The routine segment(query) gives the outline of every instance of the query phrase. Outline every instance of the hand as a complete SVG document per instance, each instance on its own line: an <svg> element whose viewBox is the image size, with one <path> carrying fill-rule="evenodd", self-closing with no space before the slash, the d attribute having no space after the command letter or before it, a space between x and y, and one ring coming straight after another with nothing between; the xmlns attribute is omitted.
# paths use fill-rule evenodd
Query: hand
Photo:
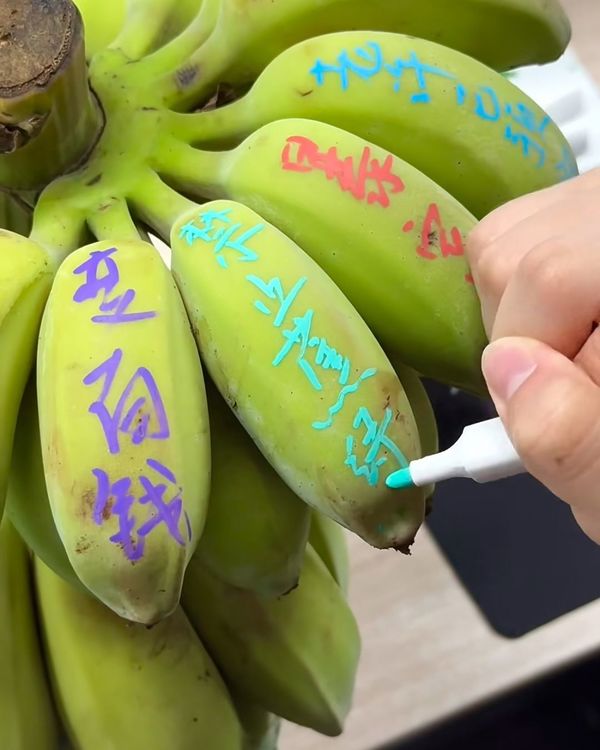
<svg viewBox="0 0 600 750"><path fill-rule="evenodd" d="M482 365L487 384L499 414L527 470L555 494L570 504L576 520L588 536L600 544L600 329L596 329L600 318L600 169L551 188L521 198L504 205L483 219L467 241L467 254L481 302L483 318L491 342L484 353Z"/></svg>

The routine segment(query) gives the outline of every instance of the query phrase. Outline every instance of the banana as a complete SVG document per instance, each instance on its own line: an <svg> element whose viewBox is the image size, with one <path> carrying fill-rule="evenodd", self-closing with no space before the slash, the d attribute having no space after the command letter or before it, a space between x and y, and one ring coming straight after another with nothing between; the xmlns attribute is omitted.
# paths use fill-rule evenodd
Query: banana
<svg viewBox="0 0 600 750"><path fill-rule="evenodd" d="M570 23L558 0L426 0L416 3L410 0L260 0L241 2L237 0L222 0L219 17L212 34L197 52L172 78L179 107L185 108L205 97L215 83L222 82L239 90L251 83L280 52L300 41L329 32L360 30L399 32L412 36L433 40L471 56L499 71L535 63L540 64L557 59L565 50L571 37ZM203 73L186 77L181 74L184 69Z"/></svg>
<svg viewBox="0 0 600 750"><path fill-rule="evenodd" d="M269 596L276 596L287 593L297 585L303 560L310 524L310 509L287 486L268 463L235 417L211 382L207 377L207 391L211 430L212 477L210 498L205 528L198 545L197 553L205 564L214 574L229 584Z"/></svg>
<svg viewBox="0 0 600 750"><path fill-rule="evenodd" d="M210 198L226 198L244 203L278 227L315 260L347 296L385 348L421 374L480 393L485 388L479 361L486 342L479 302L464 254L464 240L477 221L462 205L419 170L368 141L331 125L302 119L285 119L262 126L232 151L216 152L200 151L170 138L160 142L154 156L157 170L188 192Z"/></svg>
<svg viewBox="0 0 600 750"><path fill-rule="evenodd" d="M0 519L4 508L14 433L21 398L34 362L39 324L52 281L52 266L43 248L36 243L13 232L0 229Z"/></svg>
<svg viewBox="0 0 600 750"><path fill-rule="evenodd" d="M4 518L0 525L0 611L3 615L0 629L0 747L4 750L59 750L58 729L43 663L37 634L30 582L27 550L8 520Z"/></svg>
<svg viewBox="0 0 600 750"><path fill-rule="evenodd" d="M418 431L403 389L380 345L349 302L326 274L292 241L250 208L231 201L214 201L181 216L172 229L172 268L190 317L203 361L218 389L267 460L300 498L346 526L375 547L405 549L411 545L424 515L424 498L420 489L402 497L385 487L385 475L420 454Z"/></svg>
<svg viewBox="0 0 600 750"><path fill-rule="evenodd" d="M32 551L36 555L57 574L74 586L87 591L74 572L55 525L47 493L42 456L38 417L35 374L33 374L26 387L21 403L15 435L7 495L6 514L21 537Z"/></svg>
<svg viewBox="0 0 600 750"><path fill-rule="evenodd" d="M280 718L269 712L240 694L232 690L232 696L244 733L243 750L277 750L278 741L282 723Z"/></svg>
<svg viewBox="0 0 600 750"><path fill-rule="evenodd" d="M302 117L326 122L354 133L408 161L439 184L478 217L519 196L545 188L578 173L576 159L567 140L545 112L507 78L466 55L433 42L397 34L358 31L333 34L309 39L281 53L262 73L248 94L228 105L200 113L172 115L174 126L197 146L224 147L235 145L265 123L288 117Z"/></svg>
<svg viewBox="0 0 600 750"><path fill-rule="evenodd" d="M229 694L215 666L180 607L169 617L151 628L124 621L92 597L71 587L36 558L35 567L43 634L55 692L71 742L80 750L105 750L121 748L132 750L193 750L213 748L221 750L242 750L242 731Z"/></svg>
<svg viewBox="0 0 600 750"><path fill-rule="evenodd" d="M351 705L360 644L358 628L341 591L313 549L308 545L299 587L284 597L272 599L231 587L212 576L195 555L188 566L182 597L184 609L229 684L265 709L288 720L330 736L339 735Z"/></svg>
<svg viewBox="0 0 600 750"><path fill-rule="evenodd" d="M421 452L423 456L431 455L437 453L439 449L439 439L436 417L429 396L418 375L412 369L401 363L397 357L390 355L390 360L404 388L412 409L418 427L421 447ZM424 487L425 496L429 501L432 497L435 490L435 485L431 484Z"/></svg>
<svg viewBox="0 0 600 750"><path fill-rule="evenodd" d="M72 567L83 584L118 615L137 622L153 624L173 611L179 599L184 570L204 527L210 480L210 438L202 369L185 311L171 275L156 250L145 242L132 240L117 243L101 242L80 248L65 259L57 273L42 320L37 361L38 406L44 471L54 521Z"/></svg>
<svg viewBox="0 0 600 750"><path fill-rule="evenodd" d="M127 0L87 0L73 0L81 15L83 21L85 36L85 45L86 59L90 60L98 53L107 47L115 39L125 23Z"/></svg>
<svg viewBox="0 0 600 750"><path fill-rule="evenodd" d="M72 0L82 15L85 32L86 57L89 61L99 53L113 45L120 48L122 40L118 41L119 35L129 23L131 27L138 26L130 33L135 37L144 35L144 23L153 22L152 16L157 13L161 15L161 23L157 33L152 36L151 43L144 52L149 53L159 48L180 34L193 20L198 13L203 0L161 0L156 3L152 0L87 0Z"/></svg>
<svg viewBox="0 0 600 750"><path fill-rule="evenodd" d="M336 522L319 512L313 512L309 537L309 543L319 556L343 592L347 597L349 588L350 566L349 555L346 540L346 531Z"/></svg>

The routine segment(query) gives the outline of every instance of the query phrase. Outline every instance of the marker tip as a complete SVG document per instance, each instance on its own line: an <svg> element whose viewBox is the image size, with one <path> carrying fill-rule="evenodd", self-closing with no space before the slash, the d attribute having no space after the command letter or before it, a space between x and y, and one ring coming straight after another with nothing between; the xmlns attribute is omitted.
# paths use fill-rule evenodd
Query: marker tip
<svg viewBox="0 0 600 750"><path fill-rule="evenodd" d="M406 489L415 486L409 468L404 468L393 473L387 477L386 482L387 487L393 489Z"/></svg>

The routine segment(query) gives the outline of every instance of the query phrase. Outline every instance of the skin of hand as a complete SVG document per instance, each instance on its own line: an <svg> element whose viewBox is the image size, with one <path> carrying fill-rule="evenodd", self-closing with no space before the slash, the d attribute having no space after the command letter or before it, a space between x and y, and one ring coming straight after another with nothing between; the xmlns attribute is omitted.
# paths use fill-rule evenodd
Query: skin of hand
<svg viewBox="0 0 600 750"><path fill-rule="evenodd" d="M527 470L563 501L567 502L581 528L594 541L600 544L600 327L600 193L600 168L553 187L519 198L498 208L481 221L467 240L467 256L481 303L483 319L490 342L483 355L482 367L492 400Z"/></svg>

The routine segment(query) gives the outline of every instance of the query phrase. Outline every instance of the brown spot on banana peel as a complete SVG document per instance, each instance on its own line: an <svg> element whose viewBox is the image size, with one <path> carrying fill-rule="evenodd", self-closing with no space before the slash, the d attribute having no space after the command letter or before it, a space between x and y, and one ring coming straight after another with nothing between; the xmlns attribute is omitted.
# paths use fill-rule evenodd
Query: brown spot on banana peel
<svg viewBox="0 0 600 750"><path fill-rule="evenodd" d="M77 512L77 516L83 519L93 519L93 512L96 499L96 492L92 489L84 491L81 495L81 502Z"/></svg>
<svg viewBox="0 0 600 750"><path fill-rule="evenodd" d="M93 177L89 180L85 182L86 187L87 186L93 186L99 183L102 178L102 173L98 173Z"/></svg>

